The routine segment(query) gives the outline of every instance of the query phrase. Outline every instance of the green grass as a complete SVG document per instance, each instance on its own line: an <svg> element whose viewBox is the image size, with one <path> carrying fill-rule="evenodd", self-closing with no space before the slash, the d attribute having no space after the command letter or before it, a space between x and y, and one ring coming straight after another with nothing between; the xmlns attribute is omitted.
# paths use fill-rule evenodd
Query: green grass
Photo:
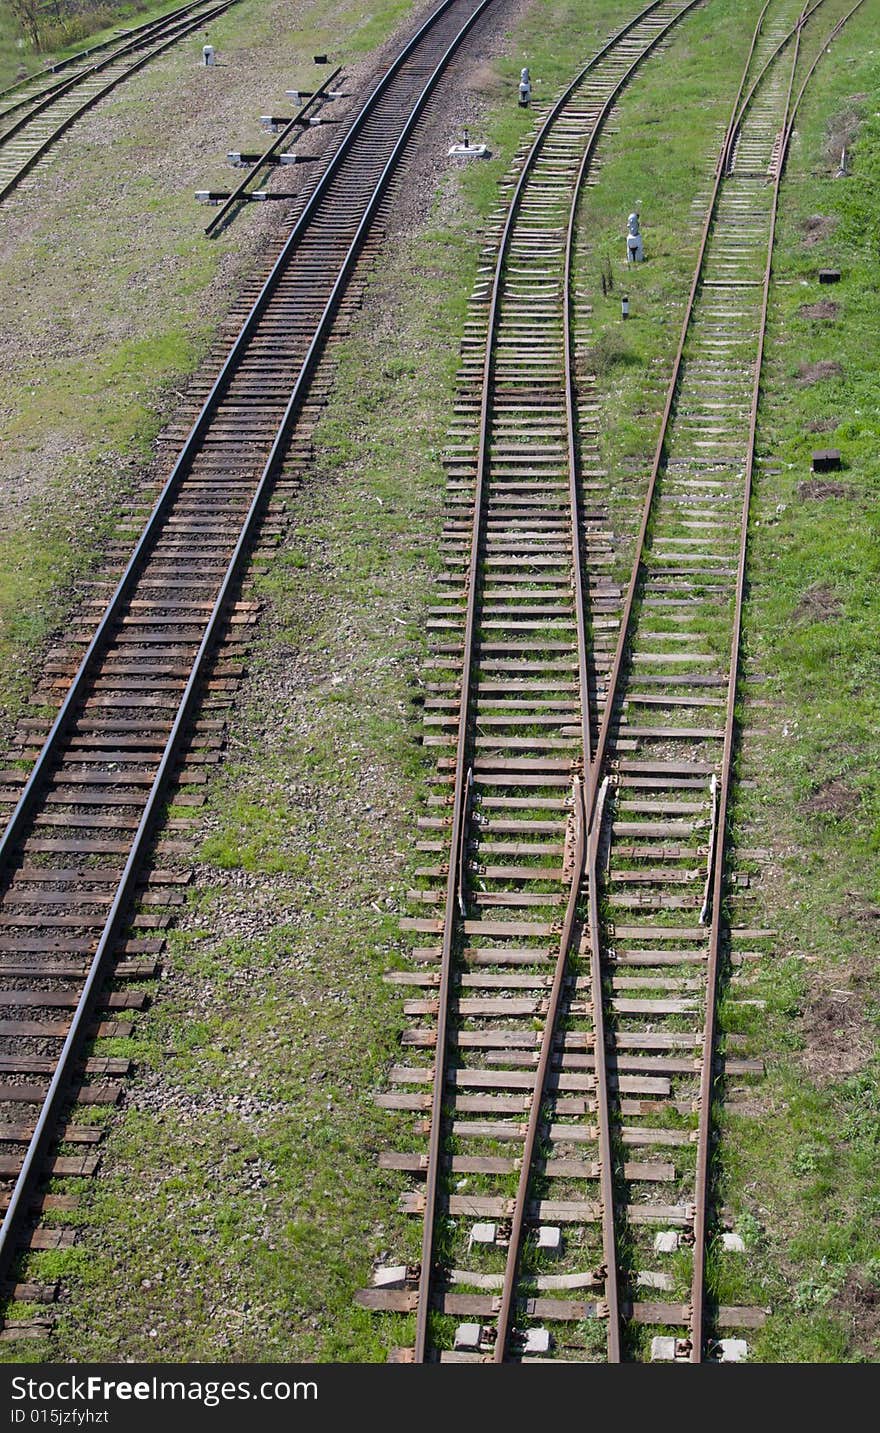
<svg viewBox="0 0 880 1433"><path fill-rule="evenodd" d="M770 1321L754 1338L751 1356L757 1360L837 1362L880 1358L874 1301L880 1296L877 1118L880 1068L872 1060L878 1026L877 924L880 791L874 754L880 717L877 494L880 385L871 353L880 316L875 281L877 224L880 219L880 126L866 96L876 90L880 72L867 15L853 20L808 93L783 186L759 433L759 467L751 527L750 598L744 637L749 670L766 673L770 684L754 691L773 702L769 711L747 706L741 765L757 786L738 792L735 831L742 845L769 845L773 862L758 883L756 904L740 913L779 930L771 952L751 972L768 1008L744 1026L751 1050L771 1056L758 1117L728 1115L724 1118L720 1191L738 1217L752 1220L756 1234L743 1270L726 1265L724 1294L772 1306ZM798 484L810 481L810 451L827 445L842 449L844 493L815 501L798 493ZM851 153L852 177L835 180L843 119L854 114L862 120ZM834 780L849 794L840 810L816 811L810 804ZM810 384L799 382L801 364L839 362L842 374ZM808 318L799 310L828 297L841 307L830 321ZM842 284L820 289L816 273L821 265L842 267ZM811 215L831 219L818 243L806 243ZM830 1014L830 1024L815 1023L820 1000ZM749 723L769 728L769 736L750 738ZM808 430L816 420L829 422L825 432Z"/></svg>
<svg viewBox="0 0 880 1433"><path fill-rule="evenodd" d="M181 7L182 0L165 0L161 3L152 3L148 0L88 0L75 6L59 5L62 16L60 21L44 12L40 22L40 46L35 49L13 12L8 0L0 0L0 90L24 77L24 72L35 73L86 48L112 38L120 24L132 29Z"/></svg>

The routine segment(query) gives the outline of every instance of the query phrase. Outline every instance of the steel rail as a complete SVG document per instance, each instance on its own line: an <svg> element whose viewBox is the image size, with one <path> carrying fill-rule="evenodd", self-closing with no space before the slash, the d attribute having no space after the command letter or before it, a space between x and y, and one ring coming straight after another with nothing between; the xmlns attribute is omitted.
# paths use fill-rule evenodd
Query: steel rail
<svg viewBox="0 0 880 1433"><path fill-rule="evenodd" d="M586 633L577 442L574 390L574 352L571 325L571 285L575 218L584 177L610 110L634 73L680 20L702 0L691 0L663 27L625 71L607 97L594 122L575 180L566 238L562 303L564 375L572 546L572 562L581 708L581 726L585 780L590 778L591 731L588 676L588 642ZM573 925L567 914L545 1021L523 1152L509 1241L493 1360L502 1363L506 1355L532 1166ZM604 1061L597 1057L605 1046L603 1004L594 998L596 1062L600 1181L603 1193L603 1249L606 1273L605 1300L608 1310L608 1362L620 1362L620 1328L612 1185L612 1157L607 1079ZM552 111L547 124L555 121L588 71L581 72ZM586 844L581 841L572 887L579 891L585 868ZM585 816L584 788L579 781L574 796L578 821ZM506 245L498 257L499 272Z"/></svg>
<svg viewBox="0 0 880 1433"><path fill-rule="evenodd" d="M109 39L79 51L64 59L26 76L0 91L0 100L29 84L34 83L49 76L57 74L73 65L124 41L151 29L158 28L172 20L189 12L205 0L193 0L193 3L170 10L164 15L115 35ZM0 113L0 120L11 111L11 107Z"/></svg>
<svg viewBox="0 0 880 1433"><path fill-rule="evenodd" d="M408 140L442 74L464 38L494 1L481 0L449 43L420 92L381 173L341 265L272 444L216 598L179 705L94 956L0 1229L0 1280L16 1251L19 1226L28 1215L43 1156L58 1124L79 1043L94 1010L116 941L134 893L138 871L152 834L154 820L163 802L183 737L193 714L215 640L224 620L225 609L258 524L274 476L284 456L290 428L302 401L342 294L373 219ZM445 0L405 46L367 100L334 160L349 149L353 139L400 69L437 22L459 0ZM42 774L52 754L51 738L62 730L71 710L73 687L80 691L90 664L86 655L62 710L39 759ZM3 839L0 855L8 861L14 832L21 826L24 794ZM117 612L127 585L123 577L99 629L103 638L110 611ZM308 205L271 272L276 274L310 210ZM313 202L337 170L333 162L312 197ZM165 507L160 497L147 529L151 531ZM145 533L126 571L130 573L145 543ZM261 312L258 299L245 325L249 332L255 316ZM33 801L33 774L28 784ZM97 634L88 652L96 650ZM202 431L199 419L192 432Z"/></svg>
<svg viewBox="0 0 880 1433"><path fill-rule="evenodd" d="M783 50L796 36L799 40L802 27L825 2L825 0L815 0L812 5L806 4L796 27L787 34L776 49L768 58L755 78L747 94L740 105L740 110L727 149L727 153L722 167L727 171L730 161L730 153L743 117L770 67L776 62Z"/></svg>
<svg viewBox="0 0 880 1433"><path fill-rule="evenodd" d="M142 47L185 16L206 3L206 0L194 0L192 3L169 12L165 15L94 47L80 52L57 65L33 75L4 91L0 91L0 100L14 90L54 75L89 56L116 46L115 52L99 65L88 65L69 80L61 80L54 84L50 83L35 95L24 97L0 110L0 124L20 109L48 98L52 100L59 98L67 89L104 68L130 51ZM38 107L29 113L28 119L41 111ZM0 136L1 143L13 132ZM203 21L211 16L200 16Z"/></svg>
<svg viewBox="0 0 880 1433"><path fill-rule="evenodd" d="M755 449L774 246L780 188L794 121L808 84L827 49L865 0L859 0L837 24L810 66L795 100L791 103L800 39L798 34L786 104L786 117L774 181L766 268L764 276L760 325L750 417L730 657L726 716L715 841L712 910L707 971L707 1009L702 1058L699 1106L698 1143L698 1182L695 1197L695 1227L694 1264L691 1295L692 1321L691 1363L702 1362L703 1353L709 1176L709 1151L712 1114L711 1104L714 1081L714 1053L717 1025L717 997L721 960L725 845L735 737L735 705L738 682L748 543L748 525L753 483Z"/></svg>
<svg viewBox="0 0 880 1433"><path fill-rule="evenodd" d="M494 338L497 327L503 262L525 184L546 137L574 90L616 44L664 2L655 0L619 29L577 74L545 119L525 160L510 203L500 243L488 313L486 347L483 374L470 555L465 584L467 599L463 644L462 677L452 808L452 820L438 991L438 1013L432 1105L427 1162L424 1222L416 1308L414 1362L425 1362L431 1299L434 1229L439 1186L442 1115L448 1040L448 1022L453 942L461 881L459 869L464 843L467 798L466 771L471 690L470 671L474 642L484 499L493 379ZM579 646L583 635L582 603L578 605ZM589 744L585 751L585 765L589 760ZM579 544L579 528L574 541Z"/></svg>
<svg viewBox="0 0 880 1433"><path fill-rule="evenodd" d="M754 54L771 0L765 0L757 20L740 83L717 163L712 190L703 225L694 272L686 304L644 501L629 581L622 611L618 639L607 682L605 706L599 730L588 797L588 822L591 823L596 794L603 773L625 653L629 638L639 577L659 476L665 455L666 440L681 374L684 351L693 309L700 283L707 246L723 175L736 127L741 119L739 108Z"/></svg>
<svg viewBox="0 0 880 1433"><path fill-rule="evenodd" d="M660 472L663 466L667 433L673 413L692 314L702 276L703 265L720 189L729 163L731 149L747 107L755 93L755 85L749 92L747 100L743 102L743 94L757 43L772 0L765 0L754 30L744 70L716 167L713 187L705 217L693 276L683 318L646 492L614 657L609 673L605 706L598 737L591 782L588 788L588 819L592 819L591 812L602 776L625 654L630 632L640 571ZM793 27L774 50L767 64L774 62L799 31L800 26L827 1L816 0L812 7L806 7L797 26ZM768 68L766 64L761 71L762 77Z"/></svg>
<svg viewBox="0 0 880 1433"><path fill-rule="evenodd" d="M576 777L573 784L573 810L575 833L572 874L549 1001L549 1008L541 1045L528 1121L524 1153L522 1158L498 1320L493 1362L502 1363L506 1355L515 1289L528 1188L552 1048L552 1037L561 996L576 918L585 863L586 832L582 778Z"/></svg>
<svg viewBox="0 0 880 1433"><path fill-rule="evenodd" d="M445 0L412 38L368 97L319 181L275 261L237 335L183 445L97 627L0 840L0 876L7 863L44 778L49 769L54 752L77 702L83 696L89 675L103 648L110 628L122 610L149 547L201 441L222 400L223 394L248 344L301 237L370 114L406 60L437 19L459 0Z"/></svg>
<svg viewBox="0 0 880 1433"><path fill-rule="evenodd" d="M63 120L0 188L0 203L9 195L63 134L79 119L122 82L138 72L154 59L169 49L182 38L211 19L217 18L238 0L224 0L222 3L177 27L171 36L127 67L122 73L111 80ZM36 117L84 80L114 64L129 49L135 50L143 48L143 41L125 48L70 80L59 90L24 116L8 131L0 137L0 148L24 129Z"/></svg>
<svg viewBox="0 0 880 1433"><path fill-rule="evenodd" d="M591 836L598 793L605 775L606 758L626 651L631 631L639 580L660 472L664 462L667 436L674 409L685 349L719 195L736 135L758 86L753 85L746 96L746 88L755 52L771 2L766 0L757 20L716 167L712 191L704 220L693 277L687 300L647 487L614 657L608 678L605 705L586 794L588 826ZM762 78L770 64L799 33L805 17L813 14L825 1L817 0L811 10L806 6L798 22L779 44L761 71ZM598 831L595 846L589 849L598 849ZM692 1345L702 1341L692 1339ZM692 1303L692 1329L694 1324Z"/></svg>
<svg viewBox="0 0 880 1433"><path fill-rule="evenodd" d="M284 127L260 158L258 162L248 169L244 177L234 189L205 227L204 233L207 238L220 226L241 199L248 185L260 169L282 146L290 135L301 124L304 117L325 97L326 91L342 72L342 66L337 66L321 84L317 90L302 104L296 114Z"/></svg>

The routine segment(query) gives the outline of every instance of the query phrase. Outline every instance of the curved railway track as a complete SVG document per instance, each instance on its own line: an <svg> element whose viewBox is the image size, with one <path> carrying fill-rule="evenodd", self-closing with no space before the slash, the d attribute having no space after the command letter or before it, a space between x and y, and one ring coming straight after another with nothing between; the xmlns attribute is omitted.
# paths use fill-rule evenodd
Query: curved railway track
<svg viewBox="0 0 880 1433"><path fill-rule="evenodd" d="M415 1314L414 1345L393 1352L395 1361L486 1361L595 1358L599 1327L611 1362L634 1350L633 1324L650 1328L652 1359L740 1358L744 1342L713 1335L758 1324L762 1310L707 1307L712 1104L720 1076L750 1073L750 1062L717 1061L717 996L724 961L737 958L724 922L724 843L732 757L752 459L779 183L797 108L821 54L858 5L850 7L822 42L795 97L806 33L842 4L771 0L762 9L720 153L626 585L612 577L618 540L606 521L589 379L581 377L572 262L575 209L602 121L622 83L687 5L650 6L584 70L541 127L520 171L502 232L468 330L450 456L443 601L430 618L433 646L426 674L425 742L438 747L438 770L419 848L429 858L403 930L433 942L412 948L414 968L388 977L410 990L404 1046L430 1060L396 1067L381 1105L417 1114L412 1143L426 1146L380 1160L415 1177L401 1207L423 1220L421 1262L376 1270L375 1286L358 1297L369 1308ZM677 1301L645 1302L644 1288L678 1294Z"/></svg>
<svg viewBox="0 0 880 1433"><path fill-rule="evenodd" d="M126 1033L99 1013L143 1002L108 980L141 973L137 961L113 965L117 956L150 954L141 937L158 923L148 913L134 918L133 942L126 939L157 816L172 787L186 741L212 756L221 741L214 721L198 719L199 702L217 645L235 614L237 584L278 470L296 435L298 417L346 287L411 133L447 64L493 0L445 0L412 38L341 136L249 312L204 403L86 650L0 840L0 1121L4 1219L0 1239L0 1278L9 1278L17 1251L69 1242L69 1231L51 1225L54 1214L74 1204L69 1194L44 1193L47 1174L73 1178L92 1172L96 1160L80 1150L89 1133L75 1126L74 1103L106 1099L107 1079L128 1062L87 1055L89 1036ZM13 795L5 772L0 802ZM39 1290L18 1288L18 1297L39 1297ZM44 732L38 720L24 727Z"/></svg>
<svg viewBox="0 0 880 1433"><path fill-rule="evenodd" d="M127 32L127 36L86 50L59 65L54 71L30 78L0 95L0 201L6 199L72 125L121 83L187 35L224 14L237 0L199 0Z"/></svg>

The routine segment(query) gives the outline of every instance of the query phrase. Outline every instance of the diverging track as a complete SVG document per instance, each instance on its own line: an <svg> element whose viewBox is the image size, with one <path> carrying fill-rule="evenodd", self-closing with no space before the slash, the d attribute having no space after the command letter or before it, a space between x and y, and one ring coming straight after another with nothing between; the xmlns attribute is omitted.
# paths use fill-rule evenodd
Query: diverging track
<svg viewBox="0 0 880 1433"><path fill-rule="evenodd" d="M415 1059L394 1069L382 1105L419 1114L408 1151L381 1159L417 1180L401 1204L424 1222L420 1263L377 1270L365 1306L416 1314L414 1346L395 1351L397 1361L586 1360L641 1352L638 1325L653 1328L652 1359L741 1358L746 1341L709 1335L758 1325L762 1309L705 1307L712 1101L719 1075L749 1075L756 1062L716 1061L716 1003L723 959L747 933L723 929L724 835L730 777L752 451L779 180L795 111L807 35L853 7L770 0L761 13L720 156L626 591L610 580L615 538L605 522L597 444L573 365L571 258L574 207L607 106L634 65L689 6L652 6L583 73L541 127L516 184L492 276L477 295L467 338L450 457L444 600L432 616L433 653L426 672L425 741L438 747L438 771L423 828L422 888L412 892L413 969L388 978L412 989L404 1041Z"/></svg>

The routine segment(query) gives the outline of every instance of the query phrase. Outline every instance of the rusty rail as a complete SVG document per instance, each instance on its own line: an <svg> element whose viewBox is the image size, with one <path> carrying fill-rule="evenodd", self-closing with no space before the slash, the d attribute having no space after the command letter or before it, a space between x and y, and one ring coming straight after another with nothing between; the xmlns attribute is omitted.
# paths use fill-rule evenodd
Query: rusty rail
<svg viewBox="0 0 880 1433"><path fill-rule="evenodd" d="M795 117L807 87L824 52L865 1L859 0L834 28L808 70L795 101L791 102L803 24L819 7L820 2L807 11L806 7L799 24L786 105L786 120L774 180L771 217L750 421L741 523L724 740L714 845L712 907L707 974L707 1012L702 1059L698 1135L698 1179L695 1203L695 1247L691 1298L692 1316L692 1362L702 1362L704 1347L705 1272L707 1241L712 1088L714 1080L714 1054L717 1020L717 994L721 958L725 840L735 738L735 704L738 681L748 542L748 521L752 490L758 412L780 186Z"/></svg>

